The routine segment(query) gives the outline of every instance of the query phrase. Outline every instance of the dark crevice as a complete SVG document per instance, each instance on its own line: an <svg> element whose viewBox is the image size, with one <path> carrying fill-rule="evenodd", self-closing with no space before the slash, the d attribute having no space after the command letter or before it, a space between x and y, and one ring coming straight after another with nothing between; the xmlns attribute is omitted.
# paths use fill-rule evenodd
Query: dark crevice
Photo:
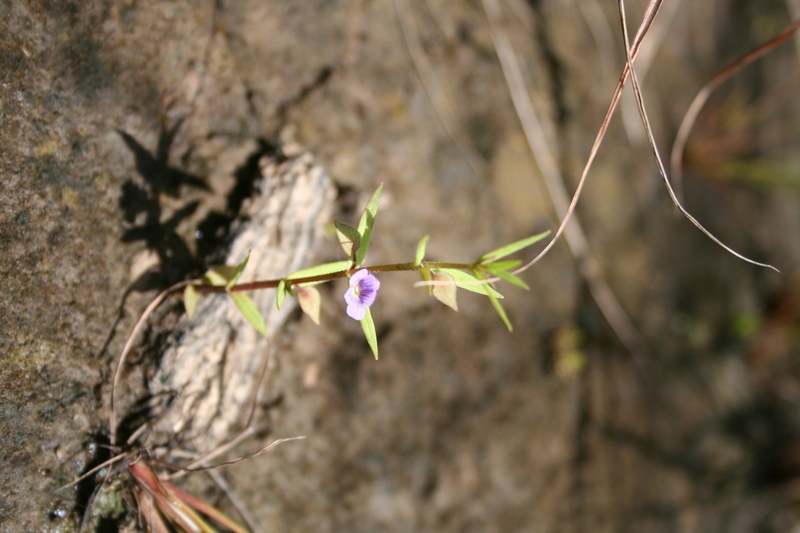
<svg viewBox="0 0 800 533"><path fill-rule="evenodd" d="M238 219L245 200L253 196L258 182L262 176L259 162L266 156L274 158L278 163L286 159L279 146L260 138L258 147L235 173L235 183L226 200L226 208L224 212L211 212L198 224L197 228L204 237L198 241L196 260L205 267L223 262L227 253L229 237L232 225Z"/></svg>
<svg viewBox="0 0 800 533"><path fill-rule="evenodd" d="M293 107L298 105L304 101L315 92L324 86L330 79L335 69L334 65L324 65L318 72L312 81L300 87L299 91L294 95L279 104L276 111L277 120L277 124L271 136L273 138L278 138L281 131L287 123L289 113Z"/></svg>
<svg viewBox="0 0 800 533"><path fill-rule="evenodd" d="M547 77L550 81L550 87L552 99L555 104L556 114L556 120L558 124L564 124L568 119L571 113L565 98L565 78L563 65L556 52L553 46L553 41L547 23L536 24L537 32L535 36L538 44L541 50L547 71ZM528 0L528 3L541 21L549 20L542 11L542 7L538 0Z"/></svg>

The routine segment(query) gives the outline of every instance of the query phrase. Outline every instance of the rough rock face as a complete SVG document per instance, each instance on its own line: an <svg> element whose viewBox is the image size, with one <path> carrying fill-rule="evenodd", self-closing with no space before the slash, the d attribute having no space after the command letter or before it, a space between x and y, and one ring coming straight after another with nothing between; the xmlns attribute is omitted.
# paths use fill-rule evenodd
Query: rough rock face
<svg viewBox="0 0 800 533"><path fill-rule="evenodd" d="M797 127L796 58L788 45L720 93L693 134L685 192L689 210L732 246L784 270L780 276L737 262L672 215L671 204L660 189L631 104L612 125L578 210L600 269L651 349L650 355L631 357L614 336L586 290L566 247L560 246L526 275L530 293L501 288L516 331L508 334L485 301L460 294L458 315L430 300L409 275L385 276L374 308L382 358L374 362L358 325L344 314L343 284L323 291L322 328L295 314L271 341L276 348L258 424L270 432L245 442L232 454L252 452L274 437L308 436L222 472L264 531L788 531L799 522L790 489L798 474L797 314L800 212L794 190L768 184L789 173ZM245 223L246 206L272 146L295 140L315 155L337 186L336 216L349 223L379 183L386 183L368 263L409 261L421 236L431 234L430 258L462 261L556 224L535 160L528 153L480 3L395 0L286 2L269 0L52 2L31 0L0 5L0 474L0 531L73 531L95 483L54 492L107 455L110 373L127 333L156 290L222 261L231 231ZM546 1L505 3L503 28L516 49L535 109L571 191L622 65L616 15L610 5ZM656 22L645 95L660 140L670 140L693 94L726 63L787 25L783 2L672 2ZM167 305L125 372L121 394L133 424L157 374L165 340L180 324ZM100 521L107 531L133 522L133 515L116 510ZM195 493L227 505L199 476L188 476ZM329 239L318 252L319 262L341 259L339 246ZM753 165L767 156L785 166ZM782 101L780 121L768 113Z"/></svg>

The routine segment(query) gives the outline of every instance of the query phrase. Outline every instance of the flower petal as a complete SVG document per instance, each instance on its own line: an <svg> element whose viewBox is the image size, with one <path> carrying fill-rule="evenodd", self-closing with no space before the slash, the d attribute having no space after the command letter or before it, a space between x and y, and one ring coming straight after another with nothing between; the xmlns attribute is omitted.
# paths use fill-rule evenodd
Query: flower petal
<svg viewBox="0 0 800 533"><path fill-rule="evenodd" d="M361 302L359 297L356 293L355 287L351 287L345 292L344 297L345 300L348 305L352 305L356 304L361 305Z"/></svg>
<svg viewBox="0 0 800 533"><path fill-rule="evenodd" d="M349 316L357 321L361 321L366 315L366 307L357 302L352 304L348 304L346 311Z"/></svg>
<svg viewBox="0 0 800 533"><path fill-rule="evenodd" d="M365 277L372 276L367 269L361 269L357 271L350 277L349 282L350 286L352 287L360 283Z"/></svg>
<svg viewBox="0 0 800 533"><path fill-rule="evenodd" d="M361 321L366 315L366 309L375 302L380 283L377 277L372 274L366 269L360 269L353 274L349 280L349 287L344 294L344 298L347 304L347 314L356 320Z"/></svg>
<svg viewBox="0 0 800 533"><path fill-rule="evenodd" d="M358 297L362 305L369 307L376 301L377 293L380 283L373 275L371 280L367 278L359 282Z"/></svg>

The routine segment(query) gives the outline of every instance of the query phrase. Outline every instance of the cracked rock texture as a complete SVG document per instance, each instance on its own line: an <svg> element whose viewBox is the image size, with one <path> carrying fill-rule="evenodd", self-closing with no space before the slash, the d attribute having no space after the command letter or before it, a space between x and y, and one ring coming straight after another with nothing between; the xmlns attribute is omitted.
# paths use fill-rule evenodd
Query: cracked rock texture
<svg viewBox="0 0 800 533"><path fill-rule="evenodd" d="M386 275L374 308L382 358L373 361L358 324L344 316L343 283L323 290L322 328L298 314L273 340L275 355L257 422L260 431L231 454L252 453L273 437L307 436L221 471L264 532L787 531L798 525L799 426L800 214L797 192L798 59L790 42L714 94L694 131L687 153L686 206L735 249L781 268L781 275L738 262L677 217L660 183L630 100L621 120L614 119L578 210L598 266L650 349L631 355L609 329L563 243L525 276L531 292L501 286L515 331L509 334L481 297L460 293L458 315L428 298L410 274ZM114 362L135 320L159 288L197 274L224 256L226 236L254 188L260 158L283 142L297 142L318 157L338 187L337 217L352 224L377 184L386 184L368 263L408 262L419 239L429 233L428 258L466 262L488 250L558 224L511 103L480 2L207 0L7 1L0 2L0 503L0 532L75 531L95 483L55 492L107 455L110 380ZM623 63L617 16L610 3L542 1L504 3L504 25L522 64L523 76L569 190L573 189ZM644 94L664 155L695 92L726 63L780 31L791 20L784 2L673 3L658 19ZM140 407L158 363L158 349L181 313L176 303L158 314L123 376L123 403ZM186 478L190 490L234 514L226 500L201 474ZM134 513L119 510L97 520L100 531L117 531L134 523ZM342 258L331 237L318 252L319 262ZM125 412L128 430L147 419L146 410ZM640 0L628 6L635 22L645 7Z"/></svg>

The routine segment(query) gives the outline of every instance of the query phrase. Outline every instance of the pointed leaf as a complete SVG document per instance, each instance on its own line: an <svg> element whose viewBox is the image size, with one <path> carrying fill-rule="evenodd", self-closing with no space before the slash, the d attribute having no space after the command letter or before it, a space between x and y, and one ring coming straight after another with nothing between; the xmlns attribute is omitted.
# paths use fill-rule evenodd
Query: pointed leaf
<svg viewBox="0 0 800 533"><path fill-rule="evenodd" d="M344 251L351 259L355 257L355 254L361 245L361 235L356 229L339 221L334 221L334 224L339 241Z"/></svg>
<svg viewBox="0 0 800 533"><path fill-rule="evenodd" d="M265 337L268 336L264 319L260 312L250 298L243 291L237 291L228 293L231 298L247 320L255 327L257 331Z"/></svg>
<svg viewBox="0 0 800 533"><path fill-rule="evenodd" d="M376 360L378 359L378 347L376 331L373 319L369 308L366 308L366 316L360 321L364 334Z"/></svg>
<svg viewBox="0 0 800 533"><path fill-rule="evenodd" d="M441 285L436 285L432 286L432 294L436 299L456 311L458 311L456 298L457 288L455 281L452 275L446 272L441 272L432 275L431 279L435 281L445 281L449 283Z"/></svg>
<svg viewBox="0 0 800 533"><path fill-rule="evenodd" d="M542 233L509 244L485 254L478 259L477 263L485 263L492 262L521 250L543 239L549 235L550 231L549 230Z"/></svg>
<svg viewBox="0 0 800 533"><path fill-rule="evenodd" d="M287 293L286 281L285 279L281 279L276 290L276 309L280 311L280 307Z"/></svg>
<svg viewBox="0 0 800 533"><path fill-rule="evenodd" d="M187 315L191 319L193 316L196 308L197 298L197 292L194 285L187 285L184 291L184 303Z"/></svg>
<svg viewBox="0 0 800 533"><path fill-rule="evenodd" d="M416 267L419 267L424 258L427 242L428 244L429 236L425 235L419 242L416 250L415 263L414 263Z"/></svg>
<svg viewBox="0 0 800 533"><path fill-rule="evenodd" d="M526 290L530 289L528 285L521 279L519 277L504 270L499 270L501 271L492 272L492 274L507 282Z"/></svg>
<svg viewBox="0 0 800 533"><path fill-rule="evenodd" d="M493 273L502 270L508 270L512 269L521 264L521 260L511 260L507 261L501 261L489 263L481 266L482 270L488 273Z"/></svg>
<svg viewBox="0 0 800 533"><path fill-rule="evenodd" d="M490 294L486 294L489 296L491 302L498 314L505 324L509 332L513 331L512 325L504 309L497 298Z"/></svg>
<svg viewBox="0 0 800 533"><path fill-rule="evenodd" d="M373 194L362 214L358 227L358 232L361 237L360 245L355 254L355 266L360 267L365 257L370 242L376 214L383 186L382 183Z"/></svg>
<svg viewBox="0 0 800 533"><path fill-rule="evenodd" d="M319 314L320 316L321 297L319 291L313 287L310 286L306 287L297 287L297 296L301 309L313 320L315 324L319 325L320 323Z"/></svg>
<svg viewBox="0 0 800 533"><path fill-rule="evenodd" d="M430 268L426 265L422 265L419 269L420 275L423 281L430 281L432 278L432 273ZM433 286L428 285L427 288L429 295L433 296Z"/></svg>
<svg viewBox="0 0 800 533"><path fill-rule="evenodd" d="M438 273L448 273L453 276L456 286L463 289L483 295L489 294L497 298L503 298L503 296L487 283L481 283L480 280L471 274L457 269L444 268L435 270Z"/></svg>
<svg viewBox="0 0 800 533"><path fill-rule="evenodd" d="M486 293L496 311L510 332L513 331L512 325L504 309L497 298L487 290ZM474 273L478 278L482 279L482 273L475 271ZM489 285L484 285L483 287L489 288Z"/></svg>
<svg viewBox="0 0 800 533"><path fill-rule="evenodd" d="M248 533L247 529L230 518L219 510L212 506L173 485L169 483L163 482L166 487L174 498L177 498L197 511L204 514L210 518L223 525L235 533ZM210 531L215 532L216 530L210 528Z"/></svg>
<svg viewBox="0 0 800 533"><path fill-rule="evenodd" d="M228 265L221 265L219 266L213 267L206 272L203 277L207 282L213 286L226 286L231 278L232 280L236 267Z"/></svg>
<svg viewBox="0 0 800 533"><path fill-rule="evenodd" d="M243 261L238 264L231 278L227 283L226 288L230 288L235 285L241 276L246 266L250 256L250 252L249 249Z"/></svg>
<svg viewBox="0 0 800 533"><path fill-rule="evenodd" d="M348 269L350 265L350 261L346 260L328 263L327 263L304 269L295 272L286 277L287 280L297 279L323 275L344 271Z"/></svg>

